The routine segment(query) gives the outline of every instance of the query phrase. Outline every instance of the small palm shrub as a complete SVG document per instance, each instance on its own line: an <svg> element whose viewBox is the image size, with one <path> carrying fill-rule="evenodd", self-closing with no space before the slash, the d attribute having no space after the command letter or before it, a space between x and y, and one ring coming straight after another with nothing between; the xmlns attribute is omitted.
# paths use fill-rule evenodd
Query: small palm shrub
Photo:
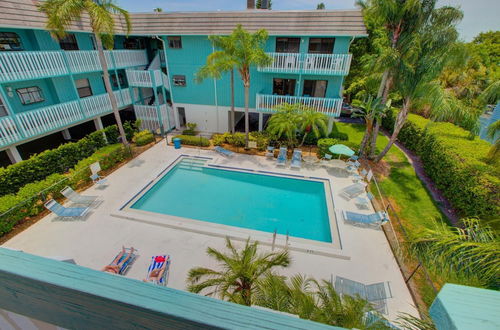
<svg viewBox="0 0 500 330"><path fill-rule="evenodd" d="M142 146L150 143L154 141L154 135L148 130L144 130L134 134L132 141L138 146Z"/></svg>

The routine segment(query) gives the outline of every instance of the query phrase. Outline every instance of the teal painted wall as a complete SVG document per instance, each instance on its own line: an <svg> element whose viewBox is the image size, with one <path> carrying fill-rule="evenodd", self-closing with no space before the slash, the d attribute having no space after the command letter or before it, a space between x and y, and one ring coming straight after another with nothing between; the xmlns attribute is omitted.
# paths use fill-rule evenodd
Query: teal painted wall
<svg viewBox="0 0 500 330"><path fill-rule="evenodd" d="M12 87L13 97L8 96L8 101L12 110L16 113L19 113L55 104L60 103L52 81L49 79L43 79L39 80L35 80L19 82L10 84L6 84L2 86L2 87L7 95L7 87ZM31 87L33 86L38 86L42 91L45 101L42 102L25 105L22 104L18 95L15 89L27 87Z"/></svg>
<svg viewBox="0 0 500 330"><path fill-rule="evenodd" d="M86 73L82 74L74 75L74 80L86 78L88 79L92 90L92 94L95 95L106 93L105 87L103 81L101 73L97 72L93 72L95 73Z"/></svg>
<svg viewBox="0 0 500 330"><path fill-rule="evenodd" d="M61 103L70 101L78 99L78 94L73 85L69 76L65 76L59 77L52 78L52 82L54 86L57 95Z"/></svg>

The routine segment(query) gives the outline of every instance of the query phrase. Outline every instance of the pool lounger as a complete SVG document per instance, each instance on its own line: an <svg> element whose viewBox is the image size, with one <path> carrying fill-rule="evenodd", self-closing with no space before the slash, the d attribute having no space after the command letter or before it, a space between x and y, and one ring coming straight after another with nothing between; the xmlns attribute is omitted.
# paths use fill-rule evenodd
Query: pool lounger
<svg viewBox="0 0 500 330"><path fill-rule="evenodd" d="M162 276L158 282L155 282L155 284L166 286L168 281L169 269L171 260L169 255L160 255L158 256L152 256L150 265L148 268L147 279L148 279L152 271L162 268L165 263L166 263L166 267L164 272Z"/></svg>
<svg viewBox="0 0 500 330"><path fill-rule="evenodd" d="M223 148L219 146L216 146L214 149L214 151L225 157L230 157L234 155L234 152L231 151Z"/></svg>
<svg viewBox="0 0 500 330"><path fill-rule="evenodd" d="M287 148L285 147L280 147L279 153L276 161L276 165L279 166L284 166L286 165L287 157Z"/></svg>
<svg viewBox="0 0 500 330"><path fill-rule="evenodd" d="M296 168L300 169L302 164L302 151L297 149L295 149L293 153L292 159L291 162L291 168Z"/></svg>
<svg viewBox="0 0 500 330"><path fill-rule="evenodd" d="M339 294L353 296L353 297L358 296L372 303L377 311L383 314L387 314L386 299L392 298L392 294L389 282L382 282L366 285L360 282L355 281L342 277L336 276L334 288Z"/></svg>
<svg viewBox="0 0 500 330"><path fill-rule="evenodd" d="M381 225L389 221L387 213L380 211L375 213L369 214L363 214L347 211L342 211L342 214L345 221L368 225Z"/></svg>
<svg viewBox="0 0 500 330"><path fill-rule="evenodd" d="M268 146L267 149L265 156L268 158L274 158L274 147L270 146Z"/></svg>
<svg viewBox="0 0 500 330"><path fill-rule="evenodd" d="M137 257L135 253L133 253L132 254L128 260L124 263L122 265L119 271L120 276L121 275L125 275L125 274L128 270L128 268L132 265L136 258ZM125 254L118 260L117 264L119 264L123 259L127 257L130 252L130 248L125 248ZM113 259L113 260L116 259L121 252L119 252ZM138 251L134 249L135 252Z"/></svg>
<svg viewBox="0 0 500 330"><path fill-rule="evenodd" d="M73 190L70 186L66 186L65 188L60 191L62 195L66 197L67 199L76 204L89 205L93 204L97 199L97 196L85 196L81 195Z"/></svg>
<svg viewBox="0 0 500 330"><path fill-rule="evenodd" d="M365 192L365 184L361 183L355 183L341 190L341 195L349 199L349 200L354 198Z"/></svg>
<svg viewBox="0 0 500 330"><path fill-rule="evenodd" d="M51 199L44 204L45 207L58 216L64 218L80 218L84 216L85 216L89 209L88 207L83 208L81 207L65 207L60 204L54 200L52 199Z"/></svg>

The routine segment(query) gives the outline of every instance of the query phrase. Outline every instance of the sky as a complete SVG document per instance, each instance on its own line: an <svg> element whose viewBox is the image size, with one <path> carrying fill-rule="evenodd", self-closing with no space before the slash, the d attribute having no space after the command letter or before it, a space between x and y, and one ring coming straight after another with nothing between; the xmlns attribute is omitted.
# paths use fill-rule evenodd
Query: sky
<svg viewBox="0 0 500 330"><path fill-rule="evenodd" d="M464 18L458 27L462 40L467 41L471 41L478 33L493 30L500 30L500 0L438 0L438 5L448 5L459 6L464 12ZM166 11L204 11L227 10L243 10L246 6L246 0L116 0L119 5L130 12L151 12L154 8L159 7ZM327 9L350 9L354 8L354 0L272 0L274 10L302 10L315 9L317 4L321 2L325 3Z"/></svg>

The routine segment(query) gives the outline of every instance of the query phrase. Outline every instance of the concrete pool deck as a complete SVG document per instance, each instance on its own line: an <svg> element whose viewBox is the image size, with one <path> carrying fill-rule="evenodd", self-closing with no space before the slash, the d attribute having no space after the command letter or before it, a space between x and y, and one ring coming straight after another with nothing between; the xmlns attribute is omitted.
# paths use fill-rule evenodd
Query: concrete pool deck
<svg viewBox="0 0 500 330"><path fill-rule="evenodd" d="M118 217L119 209L180 155L211 157L212 163L218 165L269 171L289 174L330 178L335 210L349 210L362 213L372 213L373 209L359 209L354 203L339 196L340 190L354 182L340 168L307 167L297 170L287 168L276 168L275 162L262 157L237 154L230 158L223 158L212 151L187 148L177 150L162 141L108 176L108 186L104 188L92 186L81 194L98 196L103 201L82 221L60 221L51 213L32 226L6 242L3 246L46 257L61 256L74 259L79 265L98 270L111 262L122 245L136 247L139 256L127 273L127 277L140 280L145 278L151 255L169 254L172 259L168 287L185 290L188 270L196 266L217 267L216 263L204 254L208 246L224 250L224 235L214 235ZM344 258L316 253L313 243L310 251L290 249L292 264L287 268L278 271L283 275L304 274L319 279L329 280L338 276L367 284L388 281L393 298L387 299L388 318L394 320L399 312L403 312L418 315L410 294L383 232L375 229L352 226L337 218L337 224L342 242L341 254ZM278 236L277 245L285 245L283 237ZM262 233L268 240L272 240L272 233ZM261 249L270 249L270 245L262 244ZM232 233L232 227L228 227L226 233Z"/></svg>

